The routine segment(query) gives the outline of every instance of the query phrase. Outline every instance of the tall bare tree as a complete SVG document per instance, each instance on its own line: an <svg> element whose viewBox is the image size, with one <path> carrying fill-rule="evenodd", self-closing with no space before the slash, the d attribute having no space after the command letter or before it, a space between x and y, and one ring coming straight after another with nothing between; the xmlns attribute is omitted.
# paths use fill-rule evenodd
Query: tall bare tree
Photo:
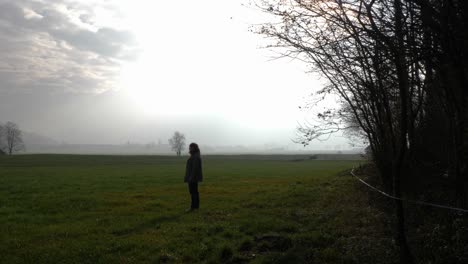
<svg viewBox="0 0 468 264"><path fill-rule="evenodd" d="M409 179L415 180L418 174L427 179L421 164L437 170L427 170L433 174L447 171L455 190L457 206L467 208L466 184L468 180L468 32L468 1L462 0L258 0L260 8L277 18L272 22L259 27L259 32L275 40L271 46L282 51L283 56L303 60L328 80L328 85L316 94L321 97L327 94L337 94L341 100L342 108L326 110L318 114L319 123L307 124L299 128L299 142L305 144L316 138L345 129L358 136L364 136L369 144L375 164L378 168L385 188L399 198L412 193L402 193L400 185ZM400 246L401 263L409 263L413 261L406 241L402 200L395 200L396 240Z"/></svg>
<svg viewBox="0 0 468 264"><path fill-rule="evenodd" d="M10 155L14 154L13 153L24 149L24 145L22 136L22 132L19 128L17 124L13 122L7 122L4 126L3 131L4 129L4 135L6 147L6 152Z"/></svg>
<svg viewBox="0 0 468 264"><path fill-rule="evenodd" d="M304 136L303 143L327 134L358 125L369 142L384 184L396 196L401 197L401 180L411 176L406 169L415 138L415 133L425 112L420 110L425 97L423 60L419 59L422 45L422 30L417 19L419 14L410 1L396 0L293 0L291 1L263 1L263 10L276 16L279 20L261 27L260 32L276 40L272 47L280 48L285 56L300 59L308 63L328 80L329 84L319 94L337 94L345 107L340 109L328 109L317 116L322 120L322 124L309 127L303 127L299 130ZM403 203L399 200L395 200L396 230L396 240L400 246L401 263L413 262L407 243L404 228Z"/></svg>
<svg viewBox="0 0 468 264"><path fill-rule="evenodd" d="M171 147L172 150L175 151L177 156L181 156L181 154L185 147L185 135L179 132L179 131L175 131L172 137L172 138L169 139L169 143Z"/></svg>
<svg viewBox="0 0 468 264"><path fill-rule="evenodd" d="M424 33L425 47L427 51L425 55L427 78L428 85L432 101L441 106L437 111L443 112L444 116L442 121L448 123L447 135L443 144L448 146L448 176L454 180L458 207L468 207L465 185L468 180L468 62L468 32L466 28L468 24L468 0L413 0L421 11L421 17ZM433 110L433 105L428 106Z"/></svg>

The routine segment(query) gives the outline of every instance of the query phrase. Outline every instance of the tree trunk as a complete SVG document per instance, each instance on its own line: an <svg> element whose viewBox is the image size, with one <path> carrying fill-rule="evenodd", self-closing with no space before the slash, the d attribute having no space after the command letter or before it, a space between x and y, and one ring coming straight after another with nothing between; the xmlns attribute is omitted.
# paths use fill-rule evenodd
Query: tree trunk
<svg viewBox="0 0 468 264"><path fill-rule="evenodd" d="M460 104L458 108L457 106L458 114L457 112L456 133L457 142L456 149L457 160L456 173L456 190L457 206L463 208L467 208L467 196L465 186L467 180L466 175L467 166L467 161L465 156L466 140L465 136L465 132L467 113L467 108L466 103L467 99L466 88L467 84L465 74L465 66L461 60L457 58L456 63L456 70L458 82L457 81L458 86L460 99Z"/></svg>
<svg viewBox="0 0 468 264"><path fill-rule="evenodd" d="M400 0L394 0L395 16L395 35L397 44L394 49L395 63L397 73L400 98L400 106L401 106L399 130L399 143L396 161L394 165L394 171L393 176L394 182L393 186L394 190L393 194L397 197L401 197L401 179L404 174L404 160L407 153L408 145L407 146L409 107L411 107L409 100L409 76L405 56L405 48L403 28L403 15L402 4ZM395 200L395 211L397 219L397 232L396 236L398 245L400 249L400 263L404 264L415 263L408 246L406 236L404 225L405 221L404 217L403 204L401 200Z"/></svg>
<svg viewBox="0 0 468 264"><path fill-rule="evenodd" d="M467 208L467 197L465 188L466 178L466 164L464 147L464 134L465 130L464 126L463 117L458 116L458 117L455 123L454 131L453 131L456 143L454 147L455 161L455 187L456 203L457 207L463 208Z"/></svg>
<svg viewBox="0 0 468 264"><path fill-rule="evenodd" d="M405 221L403 203L401 200L396 199L395 202L396 228L396 241L400 249L400 263L405 264L409 264L414 263L414 260L408 245L406 236L405 227ZM393 195L396 197L401 197L401 177L404 173L403 162L403 158L405 155L406 150L402 147L399 151L397 161L394 167L393 180Z"/></svg>

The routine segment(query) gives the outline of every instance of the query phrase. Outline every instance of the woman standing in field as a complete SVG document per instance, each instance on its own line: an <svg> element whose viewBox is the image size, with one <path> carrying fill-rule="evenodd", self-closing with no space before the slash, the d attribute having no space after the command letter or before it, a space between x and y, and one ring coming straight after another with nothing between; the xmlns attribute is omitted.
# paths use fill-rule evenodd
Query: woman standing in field
<svg viewBox="0 0 468 264"><path fill-rule="evenodd" d="M201 182L203 179L202 168L201 155L199 147L196 143L190 143L189 148L190 157L187 161L186 166L186 171L184 181L188 183L189 191L191 195L191 207L186 211L189 212L199 208L199 201L198 182Z"/></svg>

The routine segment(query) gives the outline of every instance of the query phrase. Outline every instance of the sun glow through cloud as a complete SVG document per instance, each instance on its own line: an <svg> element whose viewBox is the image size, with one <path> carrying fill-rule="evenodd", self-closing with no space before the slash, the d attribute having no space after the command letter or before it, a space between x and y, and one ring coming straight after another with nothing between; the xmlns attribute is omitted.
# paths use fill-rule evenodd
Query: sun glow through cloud
<svg viewBox="0 0 468 264"><path fill-rule="evenodd" d="M137 108L147 114L183 115L190 114L216 114L252 127L261 125L271 127L276 126L294 128L298 108L309 87L304 81L310 82L310 77L304 75L304 69L292 63L285 67L274 61L270 62L269 53L264 49L259 49L266 44L259 35L249 32L249 27L256 22L257 11L249 7L242 6L240 2L224 2L211 0L200 2L187 1L153 2L146 1L138 5L121 4L128 22L137 37L142 49L139 59L135 62L125 64L122 71L122 89Z"/></svg>
<svg viewBox="0 0 468 264"><path fill-rule="evenodd" d="M199 1L87 0L25 1L0 0L0 29L3 42L0 48L2 84L1 116L5 119L14 119L27 130L36 131L65 142L100 143L117 144L128 141L149 142L168 137L175 130L182 130L198 142L210 144L252 144L272 142L290 144L297 125L309 114L298 110L308 95L322 86L316 76L305 73L307 66L300 62L283 59L271 60L278 55L263 47L272 44L262 36L251 32L252 25L267 22L269 18L247 4L248 0L230 1L205 0ZM16 112L16 100L23 106Z"/></svg>

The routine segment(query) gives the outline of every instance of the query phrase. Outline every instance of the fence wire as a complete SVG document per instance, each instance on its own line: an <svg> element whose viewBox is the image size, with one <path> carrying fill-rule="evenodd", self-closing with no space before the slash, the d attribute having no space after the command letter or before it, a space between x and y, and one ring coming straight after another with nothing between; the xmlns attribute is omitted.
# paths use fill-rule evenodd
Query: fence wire
<svg viewBox="0 0 468 264"><path fill-rule="evenodd" d="M372 189L389 198L415 204L433 207L445 209L455 211L462 213L468 213L468 210L460 208L448 206L437 204L421 201L406 199L404 199L400 197L396 197L389 194L371 185L359 177L354 173L354 167L351 171L351 175L361 182L362 183Z"/></svg>

